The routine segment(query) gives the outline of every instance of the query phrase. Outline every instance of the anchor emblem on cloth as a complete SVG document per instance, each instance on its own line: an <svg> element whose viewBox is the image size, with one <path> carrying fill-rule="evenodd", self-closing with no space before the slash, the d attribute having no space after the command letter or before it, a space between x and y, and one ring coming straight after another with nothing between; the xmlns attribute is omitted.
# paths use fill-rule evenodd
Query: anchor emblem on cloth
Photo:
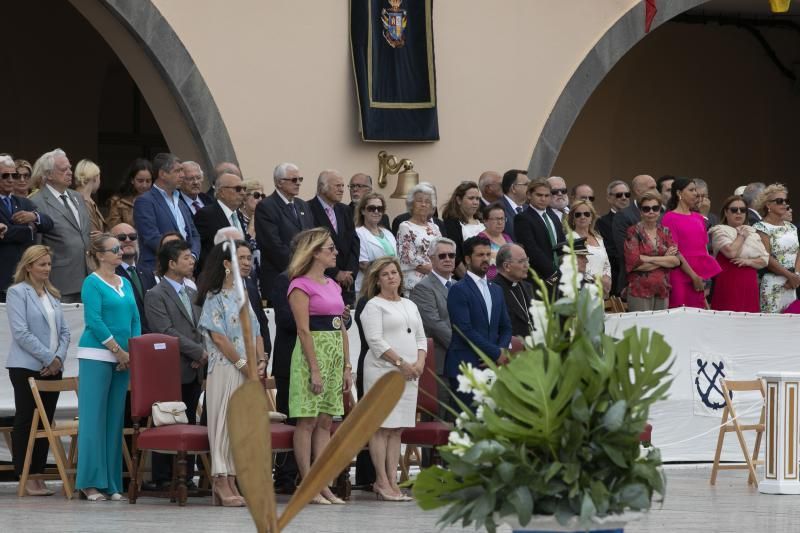
<svg viewBox="0 0 800 533"><path fill-rule="evenodd" d="M725 370L725 365L723 361L715 362L711 361L710 363L713 368L713 375L709 376L707 369L709 362L698 358L696 361L698 368L695 379L695 385L701 400L706 407L716 410L723 408L725 404L723 391L718 385L718 379L726 377ZM720 402L715 402L710 399L715 390L720 399ZM705 382L702 386L700 380L701 374ZM702 389L705 388L705 393Z"/></svg>

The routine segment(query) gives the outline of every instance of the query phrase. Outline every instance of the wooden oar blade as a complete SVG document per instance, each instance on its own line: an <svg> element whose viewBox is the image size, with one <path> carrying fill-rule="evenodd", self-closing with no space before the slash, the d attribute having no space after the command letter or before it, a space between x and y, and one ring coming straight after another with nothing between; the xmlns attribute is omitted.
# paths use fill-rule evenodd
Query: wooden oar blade
<svg viewBox="0 0 800 533"><path fill-rule="evenodd" d="M259 381L248 381L238 388L230 398L227 416L230 442L236 468L237 481L247 502L248 509L255 523L259 533L278 533L277 516L272 475L272 455L269 414L267 401L263 387Z"/></svg>
<svg viewBox="0 0 800 533"><path fill-rule="evenodd" d="M399 372L390 372L379 379L344 420L321 455L314 462L309 472L288 503L278 521L278 527L281 531L312 498L324 488L328 482L344 470L385 420L400 399L405 387L405 380Z"/></svg>

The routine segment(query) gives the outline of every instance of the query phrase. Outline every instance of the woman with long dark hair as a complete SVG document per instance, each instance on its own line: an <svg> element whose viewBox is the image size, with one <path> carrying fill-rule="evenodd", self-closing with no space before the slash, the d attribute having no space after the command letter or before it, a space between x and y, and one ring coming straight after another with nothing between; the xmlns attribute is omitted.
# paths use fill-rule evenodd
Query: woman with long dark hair
<svg viewBox="0 0 800 533"><path fill-rule="evenodd" d="M480 212L481 196L478 185L471 181L464 181L456 187L443 209L443 217L446 236L456 242L456 266L455 275L460 278L464 276L466 269L463 260L462 246L464 241L469 238L477 235L486 229L482 221L482 216Z"/></svg>
<svg viewBox="0 0 800 533"><path fill-rule="evenodd" d="M234 286L234 278L239 272L233 272L233 264L229 242L223 242L212 248L198 282L197 304L203 307L198 326L203 334L204 343L208 356L206 391L207 421L210 447L212 456L213 504L231 507L240 507L246 505L236 486L236 471L228 435L227 416L229 401L233 393L247 378L247 360L243 328L239 318L239 302ZM258 322L245 293L245 297L258 364L259 373L263 373L266 365L263 342L259 333ZM247 257L251 256L249 246L245 241L235 241L237 260L240 253Z"/></svg>
<svg viewBox="0 0 800 533"><path fill-rule="evenodd" d="M108 202L108 215L106 221L107 227L112 228L118 224L123 222L135 227L133 213L133 203L139 195L149 190L153 181L153 171L151 163L147 159L137 158L128 168L125 173L125 178L119 194L112 196Z"/></svg>
<svg viewBox="0 0 800 533"><path fill-rule="evenodd" d="M671 197L667 206L668 212L663 216L661 224L670 230L673 239L678 249L681 265L670 272L670 283L669 308L682 307L706 308L705 293L705 281L711 279L721 271L720 265L708 254L708 237L705 220L701 214L694 210L697 204L698 198L694 181L688 178L676 178L672 184Z"/></svg>

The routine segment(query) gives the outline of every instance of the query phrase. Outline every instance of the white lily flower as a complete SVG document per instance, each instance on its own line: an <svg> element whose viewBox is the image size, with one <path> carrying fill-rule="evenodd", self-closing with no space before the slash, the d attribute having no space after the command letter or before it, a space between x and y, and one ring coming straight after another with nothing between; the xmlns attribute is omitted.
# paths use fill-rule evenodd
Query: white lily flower
<svg viewBox="0 0 800 533"><path fill-rule="evenodd" d="M479 405L476 410L476 415L477 419L482 420L483 420L484 410L484 405Z"/></svg>
<svg viewBox="0 0 800 533"><path fill-rule="evenodd" d="M458 431L453 431L449 433L448 442L449 444L454 447L453 452L455 455L462 456L466 451L468 449L472 447L473 443L468 435L461 435Z"/></svg>
<svg viewBox="0 0 800 533"><path fill-rule="evenodd" d="M565 254L562 259L561 265L559 269L561 274L559 282L559 289L564 297L571 300L575 300L577 282L576 284L577 267L575 257L570 254Z"/></svg>

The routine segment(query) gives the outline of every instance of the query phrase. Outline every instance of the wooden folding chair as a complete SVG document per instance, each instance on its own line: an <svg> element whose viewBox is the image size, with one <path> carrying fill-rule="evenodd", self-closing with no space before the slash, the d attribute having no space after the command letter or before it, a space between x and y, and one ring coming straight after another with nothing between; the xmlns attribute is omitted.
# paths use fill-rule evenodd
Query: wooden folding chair
<svg viewBox="0 0 800 533"><path fill-rule="evenodd" d="M625 302L621 298L617 296L612 296L608 299L606 307L606 311L610 313L623 313L627 311L627 306Z"/></svg>
<svg viewBox="0 0 800 533"><path fill-rule="evenodd" d="M722 416L722 424L720 428L715 456L711 475L710 484L715 486L718 470L749 470L748 484L758 486L755 466L764 464L764 460L758 460L759 451L765 427L765 405L762 405L759 422L755 424L741 424L738 420L730 392L759 391L763 402L767 394L761 379L743 381L721 380L721 384L725 403ZM745 460L745 464L720 464L720 460L725 434L731 432L735 432ZM756 436L753 454L750 456L746 442L742 431L756 431Z"/></svg>
<svg viewBox="0 0 800 533"><path fill-rule="evenodd" d="M11 453L12 447L11 434L13 430L13 426L4 426L0 428L0 434L2 434L7 448ZM11 463L7 465L0 465L0 472L13 471L15 466Z"/></svg>
<svg viewBox="0 0 800 533"><path fill-rule="evenodd" d="M20 477L18 492L20 497L25 495L25 484L30 477L35 477L41 479L61 479L65 495L70 500L73 495L73 487L72 478L75 473L75 450L77 445L78 423L73 421L50 424L47 418L40 392L59 392L72 391L77 393L78 387L78 379L74 377L57 380L36 380L32 377L28 379L36 406L34 410L22 473ZM32 476L29 473L35 441L41 438L46 438L56 462L57 476L45 473ZM65 453L61 440L62 437L71 437L69 460ZM44 429L38 429L40 421Z"/></svg>

